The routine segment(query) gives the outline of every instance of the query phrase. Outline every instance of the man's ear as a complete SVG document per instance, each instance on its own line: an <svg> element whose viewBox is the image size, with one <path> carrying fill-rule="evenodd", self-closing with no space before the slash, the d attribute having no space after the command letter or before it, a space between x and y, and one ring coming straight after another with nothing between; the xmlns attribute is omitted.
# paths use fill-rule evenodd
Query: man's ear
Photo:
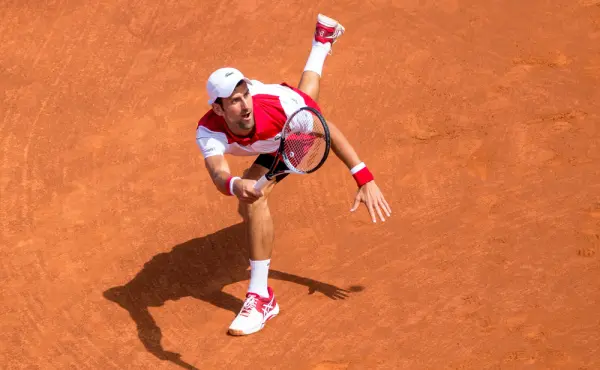
<svg viewBox="0 0 600 370"><path fill-rule="evenodd" d="M224 114L224 113L223 109L221 105L217 103L212 103L212 108L215 113L220 116L223 116Z"/></svg>

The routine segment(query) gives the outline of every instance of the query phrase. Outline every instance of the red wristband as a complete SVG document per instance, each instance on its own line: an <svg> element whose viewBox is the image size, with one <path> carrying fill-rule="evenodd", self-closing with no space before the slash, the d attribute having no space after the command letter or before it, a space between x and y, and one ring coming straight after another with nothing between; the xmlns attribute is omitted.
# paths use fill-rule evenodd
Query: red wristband
<svg viewBox="0 0 600 370"><path fill-rule="evenodd" d="M233 181L237 179L240 179L240 177L234 176L230 176L226 181L226 190L225 194L231 196L233 195Z"/></svg>
<svg viewBox="0 0 600 370"><path fill-rule="evenodd" d="M374 178L374 177L367 167L361 162L360 164L354 167L351 171L352 175L355 180L358 187L360 187L369 182L375 179Z"/></svg>

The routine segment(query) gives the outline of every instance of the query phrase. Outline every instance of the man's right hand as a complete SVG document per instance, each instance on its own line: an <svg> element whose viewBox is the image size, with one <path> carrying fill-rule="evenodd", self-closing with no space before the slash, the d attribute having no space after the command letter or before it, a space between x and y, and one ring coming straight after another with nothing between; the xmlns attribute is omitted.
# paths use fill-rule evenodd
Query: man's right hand
<svg viewBox="0 0 600 370"><path fill-rule="evenodd" d="M263 195L262 191L258 191L254 189L254 187L257 181L249 179L239 179L234 182L233 187L233 192L236 197L242 202L251 204L258 200Z"/></svg>

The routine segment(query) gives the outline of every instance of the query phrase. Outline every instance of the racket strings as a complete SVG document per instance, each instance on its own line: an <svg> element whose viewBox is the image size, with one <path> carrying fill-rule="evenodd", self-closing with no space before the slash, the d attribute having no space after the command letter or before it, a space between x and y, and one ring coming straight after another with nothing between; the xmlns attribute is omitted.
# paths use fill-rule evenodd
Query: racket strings
<svg viewBox="0 0 600 370"><path fill-rule="evenodd" d="M312 113L308 111L303 111L296 115L288 124L284 130L284 153L287 160L288 164L293 166L295 170L302 172L309 172L318 166L324 158L327 150L326 131L320 119Z"/></svg>

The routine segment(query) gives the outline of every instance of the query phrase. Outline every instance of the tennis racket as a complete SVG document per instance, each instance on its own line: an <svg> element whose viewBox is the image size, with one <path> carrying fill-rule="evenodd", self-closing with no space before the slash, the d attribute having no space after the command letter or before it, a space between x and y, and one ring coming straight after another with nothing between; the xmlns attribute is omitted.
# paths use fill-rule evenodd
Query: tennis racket
<svg viewBox="0 0 600 370"><path fill-rule="evenodd" d="M257 190L261 190L274 178L285 173L300 174L308 174L313 172L320 168L326 160L330 150L331 142L329 129L325 120L318 110L308 106L304 106L293 113L288 119L284 125L281 133L280 144L274 160L268 172L259 179L254 187ZM282 160L288 169L278 171L277 167Z"/></svg>

